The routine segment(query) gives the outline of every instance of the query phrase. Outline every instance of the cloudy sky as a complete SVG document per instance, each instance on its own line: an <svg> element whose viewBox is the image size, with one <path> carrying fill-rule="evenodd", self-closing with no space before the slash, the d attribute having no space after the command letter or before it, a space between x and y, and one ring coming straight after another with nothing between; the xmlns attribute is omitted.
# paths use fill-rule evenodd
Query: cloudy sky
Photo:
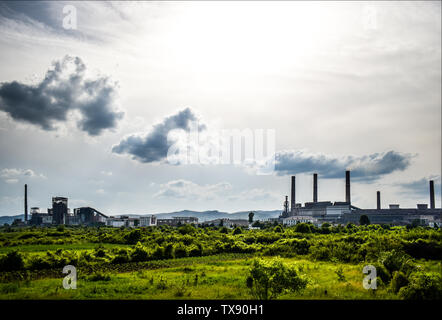
<svg viewBox="0 0 442 320"><path fill-rule="evenodd" d="M344 201L344 170L352 169L352 203L363 208L375 208L377 190L381 191L383 207L395 202L406 208L429 202L428 179L435 179L437 204L440 208L441 143L441 2L197 2L0 2L0 215L14 215L23 211L23 184L28 183L29 206L47 208L53 195L69 197L69 207L90 206L108 214L169 212L186 209L227 211L280 209L290 187L290 174L297 177L297 202L312 201L312 172L319 174L319 200ZM254 133L256 157L257 132L274 132L274 151L266 155L276 160L272 174L261 174L259 161L231 163L168 161L170 147L183 144L183 133L194 130L200 135L199 147L211 145L221 130L247 130Z"/></svg>

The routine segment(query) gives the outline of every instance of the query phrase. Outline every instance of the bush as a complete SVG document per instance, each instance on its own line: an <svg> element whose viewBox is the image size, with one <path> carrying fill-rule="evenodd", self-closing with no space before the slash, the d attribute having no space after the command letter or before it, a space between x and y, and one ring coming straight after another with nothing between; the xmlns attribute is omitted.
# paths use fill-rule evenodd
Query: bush
<svg viewBox="0 0 442 320"><path fill-rule="evenodd" d="M283 232L283 228L279 225L274 228L274 232L278 233L282 233Z"/></svg>
<svg viewBox="0 0 442 320"><path fill-rule="evenodd" d="M130 233L125 236L126 243L129 244L134 244L138 243L141 239L142 237L141 230L137 229L130 232Z"/></svg>
<svg viewBox="0 0 442 320"><path fill-rule="evenodd" d="M407 278L403 272L397 271L395 273L394 271L393 277L391 281L391 288L394 293L398 293L401 288L407 286L409 282Z"/></svg>
<svg viewBox="0 0 442 320"><path fill-rule="evenodd" d="M195 227L189 224L187 224L178 228L178 232L182 234L183 235L192 234L196 232L196 231Z"/></svg>
<svg viewBox="0 0 442 320"><path fill-rule="evenodd" d="M380 257L380 261L384 266L392 275L394 271L400 271L403 266L410 258L409 256L399 251L394 249L394 250L388 252L384 252Z"/></svg>
<svg viewBox="0 0 442 320"><path fill-rule="evenodd" d="M185 246L181 243L179 243L174 246L174 257L177 258L182 258L187 257L187 250Z"/></svg>
<svg viewBox="0 0 442 320"><path fill-rule="evenodd" d="M88 277L87 280L92 281L109 281L111 280L111 276L108 274L100 272L96 272Z"/></svg>
<svg viewBox="0 0 442 320"><path fill-rule="evenodd" d="M221 233L227 234L228 233L228 229L224 226L218 231Z"/></svg>
<svg viewBox="0 0 442 320"><path fill-rule="evenodd" d="M129 262L130 258L129 257L128 251L125 249L120 249L119 251L118 249L117 255L113 258L111 262L114 264L120 264Z"/></svg>
<svg viewBox="0 0 442 320"><path fill-rule="evenodd" d="M295 230L296 232L305 233L311 233L311 228L309 224L305 223L299 223L295 225Z"/></svg>
<svg viewBox="0 0 442 320"><path fill-rule="evenodd" d="M399 296L404 299L411 300L438 300L442 299L442 278L440 274L434 273L419 273L421 272L412 274L409 280L409 285L402 287L399 291Z"/></svg>
<svg viewBox="0 0 442 320"><path fill-rule="evenodd" d="M389 271L385 268L385 266L379 263L375 263L373 264L376 269L377 277L383 282L381 283L387 284L389 283L391 279L391 275Z"/></svg>
<svg viewBox="0 0 442 320"><path fill-rule="evenodd" d="M360 225L369 225L370 223L370 221L367 215L361 215L359 221Z"/></svg>
<svg viewBox="0 0 442 320"><path fill-rule="evenodd" d="M131 261L136 262L140 262L149 260L149 253L147 250L147 248L142 245L138 242L131 254Z"/></svg>
<svg viewBox="0 0 442 320"><path fill-rule="evenodd" d="M18 251L14 250L0 257L0 270L3 271L11 271L20 270L24 268L24 260L22 256Z"/></svg>
<svg viewBox="0 0 442 320"><path fill-rule="evenodd" d="M236 227L233 231L233 235L237 235L242 233L242 231L240 227Z"/></svg>
<svg viewBox="0 0 442 320"><path fill-rule="evenodd" d="M405 241L403 244L404 251L413 257L418 259L422 258L427 259L442 260L442 242L435 240L430 240L418 239L414 241Z"/></svg>
<svg viewBox="0 0 442 320"><path fill-rule="evenodd" d="M274 299L287 291L297 292L305 288L308 281L302 277L299 276L297 271L295 268L284 265L280 259L275 259L271 261L267 261L255 259L252 263L251 269L249 271L249 275L246 280L247 285L251 291L252 295L257 299L264 300Z"/></svg>

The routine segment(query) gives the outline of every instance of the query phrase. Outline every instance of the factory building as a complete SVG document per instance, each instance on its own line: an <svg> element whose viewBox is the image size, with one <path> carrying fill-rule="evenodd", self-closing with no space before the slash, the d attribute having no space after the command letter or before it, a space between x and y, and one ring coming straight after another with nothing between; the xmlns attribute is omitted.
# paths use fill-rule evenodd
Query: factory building
<svg viewBox="0 0 442 320"><path fill-rule="evenodd" d="M323 223L327 222L333 224L342 224L353 223L358 224L361 216L366 215L372 224L382 224L405 225L416 223L420 225L433 226L441 226L441 208L435 208L434 187L434 182L430 180L430 208L425 204L417 204L417 208L400 208L400 204L390 204L388 209L381 209L380 195L380 191L376 191L376 209L363 209L356 207L351 204L350 171L345 171L345 202L318 201L318 176L315 172L313 175L313 202L306 202L303 207L300 203L296 203L296 181L295 176L291 176L291 207L289 210L289 201L287 195L284 202L283 211L278 220L285 225L292 225L301 222L308 222L319 226Z"/></svg>
<svg viewBox="0 0 442 320"><path fill-rule="evenodd" d="M129 227L127 228L135 227L139 227L156 226L157 224L157 219L155 215L141 216L129 216L121 215L123 216L111 217L107 218L106 220L106 224L107 226L116 227Z"/></svg>
<svg viewBox="0 0 442 320"><path fill-rule="evenodd" d="M198 225L198 218L196 217L174 217L171 219L157 219L157 225L167 225L175 227L178 226L188 224Z"/></svg>
<svg viewBox="0 0 442 320"><path fill-rule="evenodd" d="M107 216L95 209L90 207L85 207L75 208L73 212L68 208L68 198L64 197L52 197L52 208L48 208L46 213L40 212L40 207L31 207L30 211L31 219L27 220L27 213L25 216L25 224L46 226L51 225L105 225ZM27 212L27 185L25 185L25 213Z"/></svg>

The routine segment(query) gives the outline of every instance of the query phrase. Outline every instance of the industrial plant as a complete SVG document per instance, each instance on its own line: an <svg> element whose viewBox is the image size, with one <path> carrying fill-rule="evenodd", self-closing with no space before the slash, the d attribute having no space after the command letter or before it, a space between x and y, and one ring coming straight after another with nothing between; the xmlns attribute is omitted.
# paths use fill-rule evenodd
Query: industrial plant
<svg viewBox="0 0 442 320"><path fill-rule="evenodd" d="M351 202L350 171L348 169L345 173L345 202L318 201L318 177L317 173L313 173L313 201L305 203L303 207L301 203L296 203L296 176L291 176L291 191L290 208L288 197L286 195L283 211L278 220L279 222L290 226L301 222L313 224L319 226L325 223L336 224L344 224L353 223L358 224L361 216L366 215L372 224L405 225L416 224L426 226L441 226L441 218L442 208L435 208L434 182L432 179L429 183L430 209L427 204L417 204L416 208L402 208L397 204L390 204L389 208L381 209L380 191L377 191L377 209L363 209L353 206Z"/></svg>
<svg viewBox="0 0 442 320"><path fill-rule="evenodd" d="M188 224L198 225L198 218L194 217L173 217L169 219L157 219L156 215L136 216L132 215L108 216L104 214L96 209L89 207L85 207L75 208L72 212L68 205L68 198L64 197L52 197L52 208L48 208L46 213L40 211L40 207L30 207L31 218L28 220L28 204L27 195L28 191L27 184L24 185L24 221L15 221L16 225L51 226L49 225L94 226L129 227L142 227L162 225L177 226Z"/></svg>
<svg viewBox="0 0 442 320"><path fill-rule="evenodd" d="M435 227L440 227L442 209L435 207L434 180L429 180L429 191L430 205L424 204L417 204L415 208L400 208L400 204L390 204L388 208L381 208L381 191L376 192L377 198L376 209L362 209L351 204L351 192L350 173L348 169L345 173L345 201L318 201L318 173L313 173L313 201L302 204L296 202L296 176L291 176L291 195L290 202L287 195L285 198L283 210L279 217L268 220L289 226L301 223L310 223L317 226L327 223L334 225L345 225L349 223L359 224L362 215L367 217L370 224L404 225L417 225ZM68 205L68 197L52 197L52 208L48 208L46 213L41 212L39 207L30 207L31 218L28 220L27 184L24 188L24 221L15 221L15 225L32 225L37 226L60 225L72 225L126 227L142 227L162 225L177 226L188 224L198 225L198 217L175 217L168 219L159 219L154 215L147 215L143 216L133 215L108 216L91 207L85 207L75 208L72 212ZM207 222L216 225L252 227L247 220L220 219Z"/></svg>

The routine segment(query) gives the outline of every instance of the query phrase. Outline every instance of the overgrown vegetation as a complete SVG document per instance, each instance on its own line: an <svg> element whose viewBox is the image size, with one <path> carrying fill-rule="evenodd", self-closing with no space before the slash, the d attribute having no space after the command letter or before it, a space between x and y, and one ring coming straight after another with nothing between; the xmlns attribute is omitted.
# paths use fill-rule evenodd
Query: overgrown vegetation
<svg viewBox="0 0 442 320"><path fill-rule="evenodd" d="M281 257L286 259L305 260L315 264L330 263L337 266L331 273L334 280L340 286L352 285L345 271L344 265L362 266L369 263L376 267L379 287L389 291L395 298L408 299L441 299L440 262L442 258L442 238L440 230L420 227L409 228L372 225L323 226L318 228L310 224L301 223L291 227L267 225L263 230L249 230L240 228L212 227L196 228L190 224L175 228L166 226L131 229L120 228L52 227L0 228L0 282L8 284L1 290L20 292L20 287L13 286L14 280L54 278L66 264L75 265L84 275L88 275L91 283L104 282L113 283L113 274L147 269L170 268L177 264L172 261L198 261L202 257L207 257L207 264L214 260L213 256L236 255L247 262L249 257ZM289 295L300 295L303 287L296 288L291 281L303 273L277 263L268 265L257 261L243 270L244 287L251 296L266 299ZM278 279L265 279L266 270L279 267L277 273L291 288L276 287L264 293L259 288L260 280L272 284ZM188 293L181 283L175 283L168 289L175 292L174 297L186 297ZM426 270L425 266L430 262L438 263L440 270ZM189 282L199 284L203 277L199 276ZM159 281L155 284L163 288L169 284ZM252 271L261 277L253 279ZM307 286L314 286L315 278L311 281ZM252 278L246 283L247 276Z"/></svg>

